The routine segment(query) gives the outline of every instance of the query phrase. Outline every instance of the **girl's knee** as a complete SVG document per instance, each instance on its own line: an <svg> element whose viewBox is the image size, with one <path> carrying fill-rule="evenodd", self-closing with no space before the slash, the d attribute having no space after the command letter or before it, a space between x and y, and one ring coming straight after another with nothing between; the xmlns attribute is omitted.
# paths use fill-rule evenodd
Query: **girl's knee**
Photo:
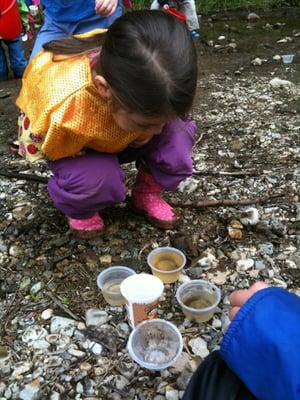
<svg viewBox="0 0 300 400"><path fill-rule="evenodd" d="M93 153L83 156L65 159L50 163L50 167L53 171L56 184L63 192L76 195L80 195L81 200L93 200L100 203L107 203L111 204L115 202L120 202L124 200L126 196L126 189L124 183L124 173L120 167L117 158L113 155Z"/></svg>

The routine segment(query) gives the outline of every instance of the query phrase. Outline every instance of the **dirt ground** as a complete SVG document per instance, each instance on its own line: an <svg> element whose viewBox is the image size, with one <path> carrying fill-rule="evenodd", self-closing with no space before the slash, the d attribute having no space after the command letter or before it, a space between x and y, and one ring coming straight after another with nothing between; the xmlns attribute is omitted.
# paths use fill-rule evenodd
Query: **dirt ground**
<svg viewBox="0 0 300 400"><path fill-rule="evenodd" d="M0 316L3 322L0 328L0 342L11 350L14 362L24 361L33 356L21 343L20 335L30 320L47 328L47 321L41 321L40 313L48 307L56 314L84 321L86 308L99 308L108 311L110 326L117 329L125 320L125 312L107 306L96 286L96 277L101 269L110 265L128 265L139 271L148 271L146 256L151 249L157 246L172 245L184 251L188 260L186 272L189 277L213 280L222 290L222 301L215 317L221 324L187 324L174 297L177 285L167 285L165 301L161 303L161 316L181 327L187 353L199 363L199 354L192 354L188 340L199 335L206 340L209 351L215 349L221 339L227 322L228 294L237 287L244 288L259 279L300 293L300 203L299 198L300 168L300 88L300 9L290 8L264 13L257 12L259 19L247 20L248 12L218 14L201 19L201 40L195 42L199 58L199 80L193 115L198 124L198 137L194 152L194 176L175 193L166 195L171 202L181 205L182 224L176 229L164 232L152 227L141 217L136 216L126 203L104 211L103 216L107 225L105 237L86 241L75 239L69 230L65 219L53 206L47 195L46 184L35 181L2 176L0 200ZM18 79L0 83L0 173L24 173L47 177L48 173L45 164L30 165L9 150L10 144L16 137L16 124L18 112L15 102L21 83ZM165 398L166 392L157 390L161 381L166 381L181 397L186 383L180 385L172 374L168 376L140 371L141 380L138 386L133 379L127 386L134 391L127 398L140 399ZM118 399L124 392L107 383L108 391L101 392L105 386L91 372L89 377L98 383L96 398ZM199 207L199 201L226 199L237 201L254 199L253 204L212 207ZM259 214L259 221L252 225L246 222L241 225L249 207L254 207ZM53 380L44 376L41 398L58 389ZM76 383L71 379L61 394L65 398L76 398ZM117 363L119 351L124 352L124 341L117 338L117 347L109 356ZM238 221L240 239L236 241L230 233L233 219ZM134 165L127 165L128 187L133 183L135 172ZM284 64L280 56L286 54L295 54L293 64ZM22 383L29 383L35 366L28 375L24 374ZM278 85L269 83L275 78L290 82ZM252 260L249 265L237 264L238 260ZM42 287L37 293L31 289L38 282ZM115 375L115 365L110 365L109 374ZM14 382L8 378L5 382L6 389ZM87 360L94 365L96 361L87 356Z"/></svg>

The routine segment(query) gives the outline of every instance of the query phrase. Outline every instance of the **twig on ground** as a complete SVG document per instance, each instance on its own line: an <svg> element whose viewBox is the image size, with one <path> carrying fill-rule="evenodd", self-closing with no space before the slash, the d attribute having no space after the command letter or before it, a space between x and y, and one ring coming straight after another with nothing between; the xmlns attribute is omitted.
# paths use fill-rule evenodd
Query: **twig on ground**
<svg viewBox="0 0 300 400"><path fill-rule="evenodd" d="M205 176L209 175L210 176L232 176L236 177L253 176L261 176L262 174L261 172L257 171L232 171L234 172L226 171L199 171L195 170L194 172L193 170L193 175L197 176L201 175Z"/></svg>
<svg viewBox="0 0 300 400"><path fill-rule="evenodd" d="M47 178L32 174L26 174L17 172L9 171L5 171L2 169L0 169L0 176L4 176L6 177L18 179L23 180L27 180L36 181L42 183L46 183L48 182L48 178Z"/></svg>
<svg viewBox="0 0 300 400"><path fill-rule="evenodd" d="M271 200L284 196L284 193L276 193L265 197L249 199L234 200L230 199L210 200L206 200L194 202L189 202L191 201L185 203L173 201L169 202L172 206L182 208L193 208L198 209L208 207L231 206L235 206L257 204L261 204L266 203Z"/></svg>
<svg viewBox="0 0 300 400"><path fill-rule="evenodd" d="M60 308L66 313L70 316L75 320L78 320L82 319L77 316L71 311L57 298L49 291L45 291L44 293Z"/></svg>

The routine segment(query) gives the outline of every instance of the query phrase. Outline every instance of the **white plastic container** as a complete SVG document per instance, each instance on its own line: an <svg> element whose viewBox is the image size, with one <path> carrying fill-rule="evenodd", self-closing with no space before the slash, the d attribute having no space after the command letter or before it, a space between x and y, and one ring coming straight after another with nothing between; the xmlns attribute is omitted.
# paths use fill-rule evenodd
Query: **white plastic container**
<svg viewBox="0 0 300 400"><path fill-rule="evenodd" d="M129 354L134 361L138 363L141 367L152 370L160 370L165 369L174 364L182 352L183 344L183 340L180 332L177 327L168 321L160 319L156 319L149 321L145 321L139 324L130 334L127 346Z"/></svg>
<svg viewBox="0 0 300 400"><path fill-rule="evenodd" d="M141 322L148 319L155 319L158 315L158 307L159 299L163 292L164 286L160 279L150 274L141 273L141 274L132 275L124 280L121 284L120 288L122 296L126 299L126 304L128 316L128 320L131 326L134 327Z"/></svg>

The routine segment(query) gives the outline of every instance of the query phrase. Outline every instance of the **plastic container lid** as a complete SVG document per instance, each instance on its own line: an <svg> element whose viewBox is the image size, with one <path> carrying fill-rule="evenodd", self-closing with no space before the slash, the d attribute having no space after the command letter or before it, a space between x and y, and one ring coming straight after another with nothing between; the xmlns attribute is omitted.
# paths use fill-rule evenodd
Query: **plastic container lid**
<svg viewBox="0 0 300 400"><path fill-rule="evenodd" d="M153 302L159 298L163 292L164 288L163 282L159 278L149 274L143 273L139 274L133 275L127 278L121 283L120 287L121 293L129 302L140 303L149 303Z"/></svg>

